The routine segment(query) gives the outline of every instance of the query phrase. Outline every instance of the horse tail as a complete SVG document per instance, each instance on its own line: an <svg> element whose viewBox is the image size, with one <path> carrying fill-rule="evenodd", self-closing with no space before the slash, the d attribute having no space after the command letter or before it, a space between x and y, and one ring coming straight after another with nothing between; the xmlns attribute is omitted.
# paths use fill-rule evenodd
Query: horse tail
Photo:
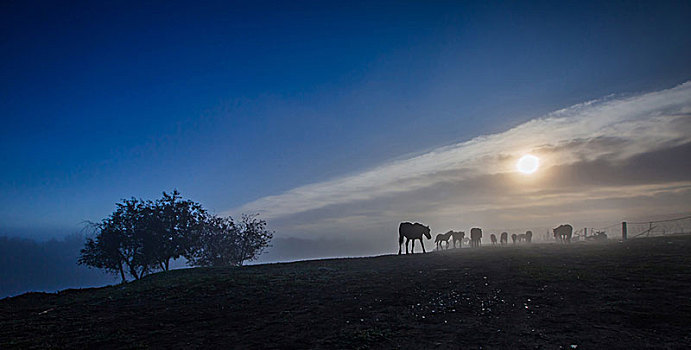
<svg viewBox="0 0 691 350"><path fill-rule="evenodd" d="M401 245L403 243L404 239L404 238L403 234L399 233L399 245Z"/></svg>

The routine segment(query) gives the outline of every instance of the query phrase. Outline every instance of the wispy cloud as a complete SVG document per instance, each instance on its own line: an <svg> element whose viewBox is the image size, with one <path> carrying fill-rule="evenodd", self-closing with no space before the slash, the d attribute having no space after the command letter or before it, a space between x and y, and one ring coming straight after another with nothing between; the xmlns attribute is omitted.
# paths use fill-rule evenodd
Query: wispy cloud
<svg viewBox="0 0 691 350"><path fill-rule="evenodd" d="M514 162L521 155L529 152L540 155L544 169L566 166L580 162L620 162L641 154L691 143L691 81L670 89L624 97L610 97L569 107L530 121L502 133L477 137L471 140L435 149L424 154L388 163L356 174L299 187L281 194L259 199L229 212L261 212L265 218L278 219L335 206L345 206L374 201L384 198L394 198L437 187L441 184L456 183L488 175L515 176ZM329 218L334 224L343 224L349 218L354 218L359 223L368 214L344 212L342 217ZM421 207L427 198L418 196ZM638 193L639 187L631 193ZM503 207L495 204L494 208Z"/></svg>

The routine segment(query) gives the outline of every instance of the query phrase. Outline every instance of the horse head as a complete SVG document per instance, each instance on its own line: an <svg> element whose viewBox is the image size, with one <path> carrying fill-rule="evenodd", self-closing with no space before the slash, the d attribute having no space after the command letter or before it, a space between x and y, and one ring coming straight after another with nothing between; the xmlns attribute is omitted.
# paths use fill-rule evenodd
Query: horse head
<svg viewBox="0 0 691 350"><path fill-rule="evenodd" d="M427 238L427 239L431 239L430 227L428 226L423 225L424 228L423 233Z"/></svg>

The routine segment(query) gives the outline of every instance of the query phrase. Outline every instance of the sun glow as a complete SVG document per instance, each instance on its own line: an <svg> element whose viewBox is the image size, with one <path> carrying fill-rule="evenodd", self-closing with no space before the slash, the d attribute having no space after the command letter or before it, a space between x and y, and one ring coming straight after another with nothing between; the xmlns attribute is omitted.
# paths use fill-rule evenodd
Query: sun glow
<svg viewBox="0 0 691 350"><path fill-rule="evenodd" d="M524 174L531 174L538 170L539 164L539 158L533 155L528 154L521 157L516 164L516 167L518 171Z"/></svg>

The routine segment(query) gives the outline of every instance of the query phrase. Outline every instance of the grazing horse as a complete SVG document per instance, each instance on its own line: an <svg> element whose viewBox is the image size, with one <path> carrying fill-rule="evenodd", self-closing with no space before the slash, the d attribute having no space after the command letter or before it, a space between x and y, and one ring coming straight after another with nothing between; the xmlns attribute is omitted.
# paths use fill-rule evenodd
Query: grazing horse
<svg viewBox="0 0 691 350"><path fill-rule="evenodd" d="M501 245L506 245L508 241L508 233L506 232L502 232L500 236L500 241Z"/></svg>
<svg viewBox="0 0 691 350"><path fill-rule="evenodd" d="M435 241L436 245L436 249L439 250L443 249L442 242L446 242L446 249L450 248L449 247L449 242L448 242L451 237L453 233L453 231L452 230L442 234L437 234Z"/></svg>
<svg viewBox="0 0 691 350"><path fill-rule="evenodd" d="M490 237L491 243L493 246L497 244L497 239L495 234L491 234Z"/></svg>
<svg viewBox="0 0 691 350"><path fill-rule="evenodd" d="M456 241L460 242L459 243L459 248L462 248L462 244L465 237L465 232L461 231L452 231L451 237L452 235L452 241L455 249L456 247Z"/></svg>
<svg viewBox="0 0 691 350"><path fill-rule="evenodd" d="M532 242L532 238L533 234L532 231L528 230L529 231L526 231L525 235L526 241L527 243L531 243Z"/></svg>
<svg viewBox="0 0 691 350"><path fill-rule="evenodd" d="M417 223L404 222L399 225L399 250L398 254L401 255L401 246L403 243L405 237L406 241L406 254L408 254L408 242L413 240L412 247L409 253L414 254L414 242L417 238L420 240L423 252L426 253L423 240L423 234L427 239L431 239L430 228L427 226Z"/></svg>
<svg viewBox="0 0 691 350"><path fill-rule="evenodd" d="M474 247L478 247L481 245L482 231L480 228L472 228L471 231L471 246Z"/></svg>
<svg viewBox="0 0 691 350"><path fill-rule="evenodd" d="M567 224L565 225L561 225L554 229L553 230L554 236L557 241L564 243L570 243L573 231L573 227L571 225Z"/></svg>
<svg viewBox="0 0 691 350"><path fill-rule="evenodd" d="M526 235L524 234L521 234L517 235L517 240L519 243L525 240L526 240Z"/></svg>
<svg viewBox="0 0 691 350"><path fill-rule="evenodd" d="M516 234L512 234L511 236L512 242L515 246L517 239L518 236Z"/></svg>

